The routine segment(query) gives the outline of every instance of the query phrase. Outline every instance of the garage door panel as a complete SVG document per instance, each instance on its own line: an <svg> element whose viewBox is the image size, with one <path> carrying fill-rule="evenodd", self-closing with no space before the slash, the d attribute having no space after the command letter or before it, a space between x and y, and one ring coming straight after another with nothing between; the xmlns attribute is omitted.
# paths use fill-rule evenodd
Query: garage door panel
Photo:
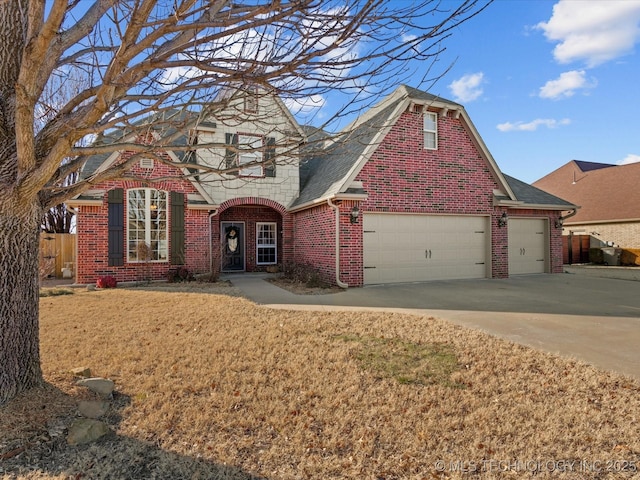
<svg viewBox="0 0 640 480"><path fill-rule="evenodd" d="M547 219L532 219L510 218L508 223L509 257L509 275L544 273L547 271L547 259L548 255L547 250Z"/></svg>
<svg viewBox="0 0 640 480"><path fill-rule="evenodd" d="M487 276L488 238L488 218L480 216L435 216L411 214L404 215L392 214L363 214L364 238L364 284L422 281L428 280L466 278L483 278Z"/></svg>

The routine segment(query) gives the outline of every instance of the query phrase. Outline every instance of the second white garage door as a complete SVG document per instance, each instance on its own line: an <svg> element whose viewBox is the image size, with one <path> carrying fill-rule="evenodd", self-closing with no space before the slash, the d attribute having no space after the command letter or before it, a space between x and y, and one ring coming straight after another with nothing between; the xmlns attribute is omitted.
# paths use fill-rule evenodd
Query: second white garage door
<svg viewBox="0 0 640 480"><path fill-rule="evenodd" d="M489 239L488 217L478 216L435 216L412 214L384 214L364 213L363 218L364 240L364 284L392 283L449 279L482 278L489 276L490 266L488 261Z"/></svg>
<svg viewBox="0 0 640 480"><path fill-rule="evenodd" d="M509 262L509 275L527 274L536 273L545 273L547 270L547 261L548 257L547 246L547 220L543 219L537 219L515 218L511 217L508 222Z"/></svg>

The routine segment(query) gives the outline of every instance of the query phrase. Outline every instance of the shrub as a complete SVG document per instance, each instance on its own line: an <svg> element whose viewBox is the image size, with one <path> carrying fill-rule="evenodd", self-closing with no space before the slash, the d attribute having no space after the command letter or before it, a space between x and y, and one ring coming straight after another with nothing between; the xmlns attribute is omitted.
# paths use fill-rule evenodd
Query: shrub
<svg viewBox="0 0 640 480"><path fill-rule="evenodd" d="M640 249L622 249L620 260L620 264L626 266L640 266Z"/></svg>
<svg viewBox="0 0 640 480"><path fill-rule="evenodd" d="M301 283L311 288L318 287L326 287L327 283L323 281L319 270L310 264L300 263L295 263L288 263L283 266L283 277L288 280Z"/></svg>
<svg viewBox="0 0 640 480"><path fill-rule="evenodd" d="M103 276L98 278L96 283L96 287L99 288L116 288L117 286L117 281L114 276L106 275L108 276Z"/></svg>
<svg viewBox="0 0 640 480"><path fill-rule="evenodd" d="M170 269L167 274L167 281L170 283L182 282L186 282L193 281L195 278L193 273L186 267L182 266L174 269Z"/></svg>

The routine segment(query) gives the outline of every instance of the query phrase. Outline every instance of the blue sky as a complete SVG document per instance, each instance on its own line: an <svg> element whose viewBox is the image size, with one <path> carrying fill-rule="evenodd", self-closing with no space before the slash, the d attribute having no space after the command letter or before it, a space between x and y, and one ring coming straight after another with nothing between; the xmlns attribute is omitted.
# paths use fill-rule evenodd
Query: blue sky
<svg viewBox="0 0 640 480"><path fill-rule="evenodd" d="M637 51L640 40L640 0L496 0L484 12L460 26L445 42L446 51L440 60L443 66L455 61L451 70L431 88L429 92L462 103L503 172L531 183L573 159L616 164L640 161L640 116L635 108L640 104L640 64Z"/></svg>
<svg viewBox="0 0 640 480"><path fill-rule="evenodd" d="M634 108L640 104L640 64L637 51L640 47L640 0L495 0L487 9L455 29L442 45L446 48L433 69L442 73L452 66L436 84L431 86L413 84L406 79L400 81L463 104L484 141L503 172L531 183L573 159L614 164L640 161L640 117ZM316 103L310 118L320 121L341 105L339 99L311 98L311 104ZM413 78L421 78L431 65L410 65L416 74ZM441 8L459 6L460 0L442 0ZM410 0L388 0L392 2L404 2ZM388 87L393 88L393 78Z"/></svg>

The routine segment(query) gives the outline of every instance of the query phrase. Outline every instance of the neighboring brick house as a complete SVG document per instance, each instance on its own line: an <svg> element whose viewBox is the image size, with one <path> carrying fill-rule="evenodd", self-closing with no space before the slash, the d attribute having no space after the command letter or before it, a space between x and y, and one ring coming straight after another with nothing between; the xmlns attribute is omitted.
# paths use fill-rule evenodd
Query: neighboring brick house
<svg viewBox="0 0 640 480"><path fill-rule="evenodd" d="M168 158L224 168L224 173L201 173L165 183L116 182L100 185L71 203L79 208L77 283L91 283L100 275L113 274L120 280L139 280L142 271L152 278L162 278L169 269L181 264L200 274L212 270L251 272L289 263L312 265L326 281L346 287L382 283L468 278L503 278L513 274L562 272L561 230L557 226L561 213L576 206L501 173L462 105L403 85L338 135L332 137L311 128L302 129L277 97L270 95L241 95L230 105L236 113L224 112L192 126L188 138L202 146L188 155L167 151ZM108 159L96 157L87 162L85 176L122 158L115 153ZM167 214L159 225L151 198L157 190L165 200ZM164 163L147 161L149 178L168 177ZM141 262L135 253L139 243L151 244L152 262ZM122 263L114 262L110 246L122 242ZM123 199L119 207L112 206L114 198Z"/></svg>
<svg viewBox="0 0 640 480"><path fill-rule="evenodd" d="M580 207L576 215L569 218L564 222L563 234L567 236L579 235L591 235L593 246L612 245L629 248L640 248L640 189L637 185L640 181L640 163L616 165L573 160L533 183L535 186L554 195L562 196Z"/></svg>

